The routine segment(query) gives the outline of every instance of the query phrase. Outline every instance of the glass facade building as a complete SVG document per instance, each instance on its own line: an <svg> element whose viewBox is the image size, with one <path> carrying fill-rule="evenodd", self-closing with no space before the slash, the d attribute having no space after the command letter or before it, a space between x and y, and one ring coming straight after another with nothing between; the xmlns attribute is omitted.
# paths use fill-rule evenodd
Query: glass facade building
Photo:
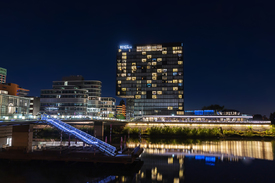
<svg viewBox="0 0 275 183"><path fill-rule="evenodd" d="M184 115L184 72L183 47L183 43L164 43L162 44L155 44L133 45L135 46L125 45L119 46L117 54L116 91L116 95L122 98L126 98L127 110L127 117L128 119L133 117L147 115Z"/></svg>
<svg viewBox="0 0 275 183"><path fill-rule="evenodd" d="M6 83L7 69L3 68L0 67L0 83Z"/></svg>
<svg viewBox="0 0 275 183"><path fill-rule="evenodd" d="M40 110L49 114L54 115L84 115L99 116L100 112L100 105L99 98L101 95L101 81L90 80L86 80L81 76L71 76L69 77L63 77L61 81L53 81L53 89L45 89L41 90L41 100L40 98L41 105Z"/></svg>

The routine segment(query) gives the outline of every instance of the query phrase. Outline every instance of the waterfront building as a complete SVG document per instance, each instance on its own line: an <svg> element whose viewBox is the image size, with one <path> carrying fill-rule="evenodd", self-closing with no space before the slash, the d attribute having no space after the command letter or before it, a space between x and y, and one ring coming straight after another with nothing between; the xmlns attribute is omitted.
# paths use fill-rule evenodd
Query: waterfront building
<svg viewBox="0 0 275 183"><path fill-rule="evenodd" d="M30 103L29 114L33 116L36 116L40 111L40 97L28 96L26 97L30 99Z"/></svg>
<svg viewBox="0 0 275 183"><path fill-rule="evenodd" d="M237 116L242 115L239 111L232 109L225 109L220 111L214 110L187 110L185 111L185 115L217 115L232 116Z"/></svg>
<svg viewBox="0 0 275 183"><path fill-rule="evenodd" d="M125 117L126 117L126 107L123 103L123 105L117 105L116 110L116 114L117 116L121 114Z"/></svg>
<svg viewBox="0 0 275 183"><path fill-rule="evenodd" d="M117 57L116 95L122 98L126 98L127 112L127 119L138 116L149 115L184 115L184 79L183 62L184 64L183 55L183 43L164 43L162 44L141 44L132 46L128 45L123 45L118 48Z"/></svg>
<svg viewBox="0 0 275 183"><path fill-rule="evenodd" d="M99 116L104 117L111 117L115 116L116 110L116 105L115 107L116 99L112 97L101 97L101 115Z"/></svg>
<svg viewBox="0 0 275 183"><path fill-rule="evenodd" d="M20 85L13 83L1 83L0 86L0 90L3 90L8 91L9 96L10 95L18 96L22 96L23 97L28 95L29 90L27 89L25 89L18 86Z"/></svg>
<svg viewBox="0 0 275 183"><path fill-rule="evenodd" d="M23 119L28 118L29 113L30 99L31 98L22 97L8 94L8 91L2 90L0 90L0 119L9 119L13 118L14 119Z"/></svg>
<svg viewBox="0 0 275 183"><path fill-rule="evenodd" d="M0 83L6 83L7 69L3 68L0 67Z"/></svg>
<svg viewBox="0 0 275 183"><path fill-rule="evenodd" d="M75 76L63 77L61 81L53 81L53 89L45 89L41 90L41 106L40 111L48 113L54 115L84 115L99 116L100 104L99 100L101 93L101 81L89 80L85 80L81 75Z"/></svg>

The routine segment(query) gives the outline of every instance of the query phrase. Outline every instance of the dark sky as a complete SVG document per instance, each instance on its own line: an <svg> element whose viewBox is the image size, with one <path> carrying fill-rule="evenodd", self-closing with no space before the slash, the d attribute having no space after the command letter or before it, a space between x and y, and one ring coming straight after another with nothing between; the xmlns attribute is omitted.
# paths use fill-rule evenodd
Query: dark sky
<svg viewBox="0 0 275 183"><path fill-rule="evenodd" d="M30 95L40 96L40 89L50 89L53 80L61 80L62 76L77 75L82 75L88 80L102 80L102 96L115 96L116 57L117 45L124 44L178 42L184 42L185 82L185 109L199 109L205 105L216 104L224 105L226 108L239 110L244 113L254 114L258 113L268 115L275 110L274 80L275 56L275 14L273 1L221 1L189 0L167 1L148 1L144 0L112 1L73 0L61 1L56 0L10 1L0 0L0 66L8 69L7 82L17 83L24 88L30 89Z"/></svg>

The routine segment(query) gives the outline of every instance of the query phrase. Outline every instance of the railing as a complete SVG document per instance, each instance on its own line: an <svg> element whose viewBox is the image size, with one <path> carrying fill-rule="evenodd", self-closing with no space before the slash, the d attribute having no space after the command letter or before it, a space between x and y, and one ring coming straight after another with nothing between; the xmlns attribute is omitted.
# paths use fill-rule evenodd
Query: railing
<svg viewBox="0 0 275 183"><path fill-rule="evenodd" d="M46 114L41 114L41 120L44 120L60 130L73 135L84 142L91 145L94 145L99 148L100 151L105 152L110 155L113 156L115 155L116 148L113 146L98 139L76 128L61 121L57 119L52 118L48 118Z"/></svg>

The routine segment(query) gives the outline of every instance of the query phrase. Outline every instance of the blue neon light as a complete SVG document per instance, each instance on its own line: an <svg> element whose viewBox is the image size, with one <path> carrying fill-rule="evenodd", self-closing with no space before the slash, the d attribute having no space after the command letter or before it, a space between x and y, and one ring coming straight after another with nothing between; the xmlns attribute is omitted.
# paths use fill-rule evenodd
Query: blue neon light
<svg viewBox="0 0 275 183"><path fill-rule="evenodd" d="M215 164L213 163L204 163L207 165L211 166L215 166Z"/></svg>
<svg viewBox="0 0 275 183"><path fill-rule="evenodd" d="M214 157L205 157L205 161L211 162L215 162L216 160L216 158Z"/></svg>
<svg viewBox="0 0 275 183"><path fill-rule="evenodd" d="M128 45L120 45L120 49L132 49L132 46Z"/></svg>
<svg viewBox="0 0 275 183"><path fill-rule="evenodd" d="M203 115L203 110L196 110L194 111L195 115Z"/></svg>
<svg viewBox="0 0 275 183"><path fill-rule="evenodd" d="M198 155L194 157L196 158L194 159L198 160L202 160L206 157Z"/></svg>

